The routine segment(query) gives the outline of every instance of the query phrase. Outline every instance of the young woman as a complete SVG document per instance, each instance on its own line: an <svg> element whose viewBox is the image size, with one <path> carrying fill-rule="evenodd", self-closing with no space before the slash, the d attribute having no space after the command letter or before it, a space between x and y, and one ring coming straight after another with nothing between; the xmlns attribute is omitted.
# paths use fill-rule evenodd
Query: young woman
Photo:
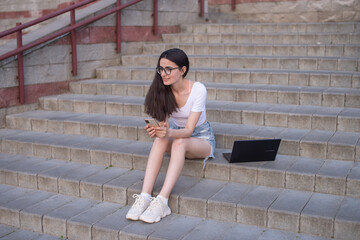
<svg viewBox="0 0 360 240"><path fill-rule="evenodd" d="M150 137L154 138L153 145L149 155L141 195L134 195L135 202L126 215L126 219L137 220L141 220L148 223L158 222L164 217L172 213L168 205L168 201L170 194L180 175L184 164L185 158L195 159L196 158L204 158L204 163L209 157L214 158L215 142L213 131L206 119L206 88L202 83L184 79L189 70L189 61L187 55L180 49L175 48L166 51L161 54L159 58L154 79L145 100L145 112L152 117L160 122L160 127L153 127L148 124L145 128ZM164 183L160 192L156 198L152 198L151 195L155 181L159 173L165 152L169 152L171 156Z"/></svg>

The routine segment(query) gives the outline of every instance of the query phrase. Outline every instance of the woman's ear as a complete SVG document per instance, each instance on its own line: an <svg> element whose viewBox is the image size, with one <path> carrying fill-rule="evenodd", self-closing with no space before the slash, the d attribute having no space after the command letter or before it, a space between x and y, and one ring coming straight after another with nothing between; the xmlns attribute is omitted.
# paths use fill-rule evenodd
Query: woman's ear
<svg viewBox="0 0 360 240"><path fill-rule="evenodd" d="M181 69L182 75L184 75L187 69L186 66L183 66Z"/></svg>

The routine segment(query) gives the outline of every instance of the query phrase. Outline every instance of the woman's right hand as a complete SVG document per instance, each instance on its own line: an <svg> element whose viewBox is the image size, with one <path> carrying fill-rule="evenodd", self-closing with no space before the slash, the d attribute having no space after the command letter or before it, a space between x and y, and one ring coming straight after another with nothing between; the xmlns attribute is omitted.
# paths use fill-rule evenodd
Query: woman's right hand
<svg viewBox="0 0 360 240"><path fill-rule="evenodd" d="M146 125L144 128L147 132L150 137L152 138L156 137L156 132L155 128L149 125Z"/></svg>

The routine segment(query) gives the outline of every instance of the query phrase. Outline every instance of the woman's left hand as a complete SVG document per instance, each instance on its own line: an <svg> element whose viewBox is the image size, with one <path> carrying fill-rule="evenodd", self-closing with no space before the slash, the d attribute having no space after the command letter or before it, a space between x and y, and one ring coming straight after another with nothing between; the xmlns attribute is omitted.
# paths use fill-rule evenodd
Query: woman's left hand
<svg viewBox="0 0 360 240"><path fill-rule="evenodd" d="M164 122L163 126L159 127L156 127L155 130L155 135L160 138L163 138L168 136L169 130L167 124L167 122Z"/></svg>

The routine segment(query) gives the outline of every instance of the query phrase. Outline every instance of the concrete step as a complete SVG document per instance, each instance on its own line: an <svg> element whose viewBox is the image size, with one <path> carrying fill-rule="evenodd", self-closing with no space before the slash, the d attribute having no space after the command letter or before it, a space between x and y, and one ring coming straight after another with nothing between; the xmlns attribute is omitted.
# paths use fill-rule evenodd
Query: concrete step
<svg viewBox="0 0 360 240"><path fill-rule="evenodd" d="M214 122L218 122L249 125L290 128L319 130L349 132L360 132L360 108L336 108L316 106L288 105L256 103L249 103L225 101L207 101L207 120ZM146 117L144 110L144 97L76 94L64 94L62 95L44 97L40 99L40 105L43 110L52 111L78 112L85 113L93 113L123 116L139 116ZM28 129L28 124L23 126L24 129Z"/></svg>
<svg viewBox="0 0 360 240"><path fill-rule="evenodd" d="M360 33L360 27L358 22L328 22L326 23L229 23L231 24L226 23L222 24L223 23L215 24L216 23L208 24L187 24L181 26L181 32L186 33L204 33L215 34L222 33L224 34L243 33L307 33Z"/></svg>
<svg viewBox="0 0 360 240"><path fill-rule="evenodd" d="M260 103L282 104L305 105L332 107L343 107L360 108L360 89L325 87L293 86L285 85L249 84L221 83L211 83L205 82L204 84L207 88L207 100L211 100ZM92 79L80 81L70 83L70 92L77 94L111 95L118 96L138 96L145 97L151 83L149 80L122 80Z"/></svg>
<svg viewBox="0 0 360 240"><path fill-rule="evenodd" d="M215 55L189 55L189 60L191 64L191 68L218 68L241 69L254 68L258 69L299 70L313 71L320 70L351 72L359 72L360 64L360 58L356 57L299 57L295 56L291 57L281 56L237 56ZM128 55L122 56L121 60L122 66L156 67L159 55L142 54L144 55Z"/></svg>
<svg viewBox="0 0 360 240"><path fill-rule="evenodd" d="M316 43L325 44L360 44L360 34L358 33L347 32L343 33L322 33L316 32L312 33L298 32L294 33L290 32L285 32L277 33L273 32L259 33L250 32L244 33L212 33L192 32L192 33L162 34L163 41L169 43L257 43L290 44L312 44Z"/></svg>
<svg viewBox="0 0 360 240"><path fill-rule="evenodd" d="M285 155L281 152L287 152L293 143L283 138L276 162L267 162L230 164L223 158L222 153L229 150L221 148L216 148L215 153L216 158L207 162L204 170L202 160L187 160L182 175L196 177L250 184L256 184L264 186L310 191L355 197L360 197L358 190L360 186L359 163L347 161L318 159ZM80 163L95 164L104 167L110 166L140 170L145 170L146 162L152 143L141 139L121 139L125 136L95 136L91 138L87 136L65 133L59 133L12 130L0 130L2 152L9 154L19 154L50 159L52 158ZM16 185L22 181L22 187L31 186L38 187L39 181L33 178L38 172L27 174L22 179L14 173L6 175L2 180L6 184ZM26 163L19 166L15 165L15 170L28 171L30 166ZM170 156L166 156L162 172L166 169ZM45 189L49 191L57 186L56 182ZM127 134L131 137L135 134Z"/></svg>
<svg viewBox="0 0 360 240"><path fill-rule="evenodd" d="M219 83L252 84L275 85L310 86L315 87L357 88L360 88L360 72L348 72L332 71L318 70L314 71L306 70L286 70L246 68L191 68L186 78L204 83L211 82ZM98 79L107 79L112 80L116 79L121 80L153 80L155 73L155 67L117 66L111 66L113 67L96 68L96 75Z"/></svg>
<svg viewBox="0 0 360 240"><path fill-rule="evenodd" d="M230 164L223 158L222 153L230 150L234 139L242 139L238 136L227 136L229 148L216 147L215 152L216 160L208 161L204 170L202 160L187 160L182 175L235 182L293 189L360 197L358 189L360 185L359 162L329 160L307 157L289 156L288 152L294 148L302 154L313 154L312 149L319 149L322 153L324 146L329 149L329 154L335 155L337 150L341 153L348 149L344 146L319 142L315 143L310 137L317 138L315 134L309 134L299 143L288 137L283 138L276 162L267 162L235 164ZM92 137L66 133L54 133L6 129L0 130L1 152L9 154L19 154L34 157L51 158L80 163L95 164L104 167L110 166L140 170L145 170L147 159L152 143L148 141L137 139L132 140L126 139L122 136L115 137L93 136ZM166 155L162 172L166 169L169 159ZM247 136L247 139L260 139L254 135ZM19 179L16 177L10 178L15 182ZM27 183L31 184L36 181L27 180ZM222 144L219 139L217 136L218 144ZM127 135L133 137L133 132ZM216 124L213 130L217 131ZM23 165L26 170L29 166Z"/></svg>
<svg viewBox="0 0 360 240"><path fill-rule="evenodd" d="M23 230L18 228L12 227L6 225L0 224L0 239L3 240L15 239L18 240L62 240L62 238L45 234L38 233L31 231Z"/></svg>
<svg viewBox="0 0 360 240"><path fill-rule="evenodd" d="M242 236L251 239L304 239L325 240L322 238L295 232L271 229L260 226L252 226L226 221L222 221L193 216L182 215L181 212L187 210L179 209L180 214L174 213L167 217L157 224L148 224L138 221L134 222L125 219L125 215L130 207L119 204L95 201L81 198L70 197L59 194L50 194L45 192L4 185L0 185L0 195L4 197L0 204L0 211L9 217L0 217L2 223L15 227L25 228L29 227L33 228L39 227L40 232L51 235L75 240L122 239L234 239L234 236ZM211 205L218 207L204 209L210 215L219 210L231 208L238 212L238 217L246 217L257 210L265 215L269 215L268 225L280 224L289 219L281 228L302 228L299 230L321 235L333 235L338 239L354 239L359 236L356 228L359 223L358 216L350 209L358 204L358 200L349 198L341 198L316 194L303 196L300 201L292 202L298 193L294 191L278 191L274 189L264 189L256 188L251 191L244 186L235 193L240 199L228 199L229 203L222 205L219 201L228 191L233 189L233 185L219 183L210 187L212 192L220 190L219 194L212 197L208 194L193 194L196 188L215 183L204 180L185 192L180 201L187 209L192 209L191 203L196 201L200 205ZM270 199L254 202L254 209L249 208L249 212L242 211L249 205L249 199L266 195ZM311 225L315 219L313 211L315 207L320 222L321 229L316 229ZM338 213L332 212L330 216L324 214L324 206L339 209ZM317 200L326 201L322 208L317 208ZM286 218L281 222L274 222L279 217ZM299 211L300 205L306 205L303 211ZM284 201L288 201L285 206L279 207ZM181 186L176 189L184 190L186 186ZM310 199L309 203L305 203L304 199ZM267 206L270 213L265 212ZM325 229L329 223L331 228ZM246 197L244 193L250 191ZM188 185L192 181L186 181ZM347 227L353 231L347 231ZM206 198L210 198L207 203Z"/></svg>
<svg viewBox="0 0 360 240"><path fill-rule="evenodd" d="M143 54L158 54L170 48L179 48L183 50L188 54L207 55L238 55L261 56L314 56L321 57L319 56L338 57L342 56L345 57L356 57L360 56L360 44L282 44L275 43L275 44L257 44L251 43L249 44L243 43L173 43L150 43L143 46Z"/></svg>

